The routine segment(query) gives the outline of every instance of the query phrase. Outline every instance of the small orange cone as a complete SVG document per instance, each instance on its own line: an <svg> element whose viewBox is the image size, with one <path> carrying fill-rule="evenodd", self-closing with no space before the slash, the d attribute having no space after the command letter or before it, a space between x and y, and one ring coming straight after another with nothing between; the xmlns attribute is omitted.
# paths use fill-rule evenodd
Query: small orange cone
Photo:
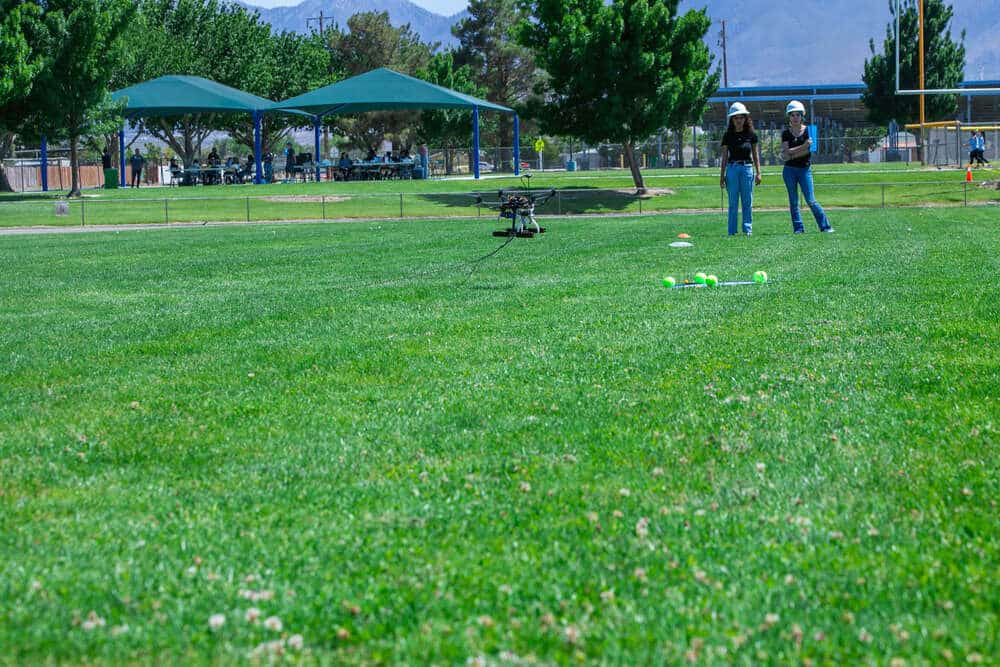
<svg viewBox="0 0 1000 667"><path fill-rule="evenodd" d="M686 239L687 239L691 238L689 234L685 233L681 233L677 235L677 238Z"/></svg>
<svg viewBox="0 0 1000 667"><path fill-rule="evenodd" d="M965 181L970 183L973 182L973 178L972 169L971 165L969 165L966 172L965 177Z"/></svg>

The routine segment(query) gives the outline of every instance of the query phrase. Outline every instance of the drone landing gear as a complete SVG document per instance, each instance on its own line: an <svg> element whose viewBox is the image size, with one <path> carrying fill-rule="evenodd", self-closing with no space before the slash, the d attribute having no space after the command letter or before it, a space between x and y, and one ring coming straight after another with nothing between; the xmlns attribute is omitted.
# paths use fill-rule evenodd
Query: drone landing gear
<svg viewBox="0 0 1000 667"><path fill-rule="evenodd" d="M543 227L539 227L537 231L526 229L520 230L520 231L512 229L498 230L493 232L493 237L508 237L515 236L521 238L533 238L536 234L545 232L547 230Z"/></svg>

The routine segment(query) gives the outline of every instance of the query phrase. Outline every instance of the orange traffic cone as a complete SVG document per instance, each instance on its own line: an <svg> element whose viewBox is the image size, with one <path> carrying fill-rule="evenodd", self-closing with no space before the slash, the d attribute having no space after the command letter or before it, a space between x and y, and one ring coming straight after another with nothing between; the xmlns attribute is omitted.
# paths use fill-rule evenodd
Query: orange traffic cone
<svg viewBox="0 0 1000 667"><path fill-rule="evenodd" d="M973 182L972 166L970 164L968 167L967 165L967 170L965 176L965 181L970 183Z"/></svg>

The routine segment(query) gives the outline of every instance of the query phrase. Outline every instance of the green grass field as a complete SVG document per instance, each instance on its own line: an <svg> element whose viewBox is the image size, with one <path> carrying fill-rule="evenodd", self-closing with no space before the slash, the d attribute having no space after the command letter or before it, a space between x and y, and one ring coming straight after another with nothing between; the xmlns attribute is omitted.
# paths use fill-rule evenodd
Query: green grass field
<svg viewBox="0 0 1000 667"><path fill-rule="evenodd" d="M0 227L47 225L68 226L108 224L259 221L462 216L490 216L489 210L475 206L476 191L496 199L496 189L519 187L518 178L490 176L477 182L464 178L385 182L313 183L175 188L162 187L86 192L83 199L70 202L68 215L56 217L53 204L66 193L0 195ZM576 172L546 172L533 174L532 188L556 188L560 195L539 211L546 214L621 213L716 209L725 205L717 168L643 170L649 194L638 198L627 171ZM927 204L950 206L1000 204L1000 191L994 186L1000 178L1000 170L980 169L975 171L975 182L966 186L963 170L908 167L901 165L816 165L817 197L825 207L874 208L916 206ZM754 193L757 208L787 208L787 196L781 177L781 167L764 167L764 180Z"/></svg>
<svg viewBox="0 0 1000 667"><path fill-rule="evenodd" d="M476 266L468 262L497 248L494 220L391 221L191 228L0 238L5 269L0 292L0 663L209 664L278 656L308 664L790 664L995 664L1000 636L1000 408L1000 239L993 207L838 211L833 235L791 236L786 212L758 213L754 237L727 239L721 214L552 219L544 236L518 240ZM743 281L759 268L770 272L769 285L666 290L659 279L705 271ZM668 248L679 232L691 233L694 248Z"/></svg>

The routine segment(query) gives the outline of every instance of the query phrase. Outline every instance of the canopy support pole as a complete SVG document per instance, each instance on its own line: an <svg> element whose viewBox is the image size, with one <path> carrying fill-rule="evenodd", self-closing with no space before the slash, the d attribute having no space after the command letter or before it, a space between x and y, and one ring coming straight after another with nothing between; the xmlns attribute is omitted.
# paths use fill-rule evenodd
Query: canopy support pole
<svg viewBox="0 0 1000 667"><path fill-rule="evenodd" d="M479 116L479 109L478 105L473 107L473 168L474 177L477 181L480 177L479 159L480 149Z"/></svg>
<svg viewBox="0 0 1000 667"><path fill-rule="evenodd" d="M126 167L125 144L125 132L124 127L119 132L119 155L120 159L119 184L123 190L126 186L126 178L125 171Z"/></svg>
<svg viewBox="0 0 1000 667"><path fill-rule="evenodd" d="M43 192L48 192L48 172L47 139L46 135L42 135L41 140L41 183Z"/></svg>
<svg viewBox="0 0 1000 667"><path fill-rule="evenodd" d="M254 183L258 185L262 183L261 144L261 116L260 112L255 110L253 113L254 131L255 176Z"/></svg>
<svg viewBox="0 0 1000 667"><path fill-rule="evenodd" d="M514 114L513 123L513 142L514 144L513 149L514 175L519 177L520 173L519 129L519 118L517 114Z"/></svg>
<svg viewBox="0 0 1000 667"><path fill-rule="evenodd" d="M320 116L317 115L313 117L314 125L314 154L313 158L315 166L316 183L320 183L321 169L319 165L320 161Z"/></svg>

